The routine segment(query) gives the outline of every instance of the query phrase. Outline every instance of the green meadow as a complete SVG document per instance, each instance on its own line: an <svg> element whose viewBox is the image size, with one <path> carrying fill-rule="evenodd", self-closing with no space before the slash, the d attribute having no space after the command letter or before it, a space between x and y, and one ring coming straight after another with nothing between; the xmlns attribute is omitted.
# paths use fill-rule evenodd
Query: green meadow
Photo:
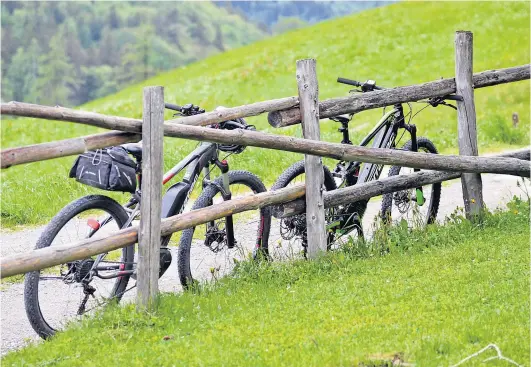
<svg viewBox="0 0 531 367"><path fill-rule="evenodd" d="M475 72L529 63L529 3L521 2L404 2L371 10L290 32L220 54L157 76L122 90L118 93L83 105L79 109L114 115L140 118L142 113L142 87L152 85L164 85L166 101L180 104L193 103L210 110L218 106L236 106L253 102L296 95L295 63L297 59L312 57L317 59L320 99L348 95L349 87L335 82L338 76L360 80L375 79L379 85L390 87L420 83L454 75L454 31L464 29L474 32L474 68ZM2 222L5 227L45 223L67 203L86 194L98 191L66 178L74 157L60 159L13 167L1 172L1 188ZM521 82L480 89L475 92L480 153L503 150L527 145L529 141L529 82ZM104 130L70 123L17 118L13 120L5 116L2 120L2 149L12 147L92 134ZM429 107L413 118L421 135L431 138L442 153L456 153L457 119L455 111L444 107ZM269 187L278 175L302 155L249 147L241 154L228 159L232 168L249 170L259 175ZM195 142L166 138L165 143L165 166L168 170L193 149ZM372 110L356 115L351 125L351 140L360 141L382 114L382 110ZM300 126L276 130L268 125L266 115L248 119L258 130L301 137ZM321 136L324 141L340 142L337 123L323 119ZM512 128L512 115L515 111L520 115L520 126ZM425 104L412 104L413 112L418 112ZM122 194L112 194L116 199L125 200Z"/></svg>

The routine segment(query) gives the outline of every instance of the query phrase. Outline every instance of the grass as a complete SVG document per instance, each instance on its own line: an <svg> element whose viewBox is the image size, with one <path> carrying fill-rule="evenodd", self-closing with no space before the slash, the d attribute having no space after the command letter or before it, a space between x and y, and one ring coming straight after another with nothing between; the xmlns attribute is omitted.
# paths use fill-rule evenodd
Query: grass
<svg viewBox="0 0 531 367"><path fill-rule="evenodd" d="M149 85L164 85L166 100L183 104L191 101L209 110L219 105L234 106L269 99L296 95L295 60L312 56L317 59L321 99L347 95L349 87L334 82L338 76L362 80L371 78L384 86L409 85L454 75L454 31L461 29L474 31L474 71L529 64L529 2L401 2L291 32L208 58L202 61L165 73L112 95L81 106L83 110L137 118L141 116L142 87ZM62 206L74 199L97 190L84 187L66 178L74 157L14 167L1 173L2 183L1 213L4 226L46 223ZM475 94L480 152L525 146L529 141L529 82L524 81L477 90ZM100 131L95 128L68 123L26 119L3 119L1 128L3 148L84 135ZM455 110L440 107L427 109L413 120L418 125L419 135L430 137L442 152L456 153L457 127ZM258 175L270 186L278 175L301 155L249 147L244 153L230 159L231 167L250 170ZM169 168L190 151L195 143L177 139L165 139L165 168ZM356 115L351 126L352 140L359 142L381 115L381 109ZM259 130L301 136L300 126L273 131L264 115L249 119ZM337 123L324 121L321 136L323 140L340 142ZM512 112L518 112L521 121L518 129L512 129ZM112 194L116 198L122 199L121 194Z"/></svg>
<svg viewBox="0 0 531 367"><path fill-rule="evenodd" d="M158 365L219 365L382 366L396 355L418 366L446 366L454 364L490 343L496 343L506 356L522 364L529 363L529 302L529 202L517 200L510 204L509 211L487 214L481 226L475 225L454 214L444 226L434 226L412 232L404 227L395 227L362 251L359 244L311 262L304 261L242 266L233 276L193 293L161 296L157 313L136 313L134 306L114 307L81 325L74 325L50 341L9 354L2 359L3 366L67 366L98 365L101 360L107 365ZM486 356L473 361L466 366L478 365ZM494 366L507 364L490 362Z"/></svg>

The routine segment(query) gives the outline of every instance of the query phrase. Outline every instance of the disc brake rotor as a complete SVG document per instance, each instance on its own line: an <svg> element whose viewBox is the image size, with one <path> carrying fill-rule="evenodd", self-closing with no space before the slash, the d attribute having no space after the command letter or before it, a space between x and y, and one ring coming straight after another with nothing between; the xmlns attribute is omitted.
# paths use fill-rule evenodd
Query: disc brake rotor
<svg viewBox="0 0 531 367"><path fill-rule="evenodd" d="M205 236L205 240L204 244L213 252L216 253L222 250L225 246L227 242L227 238L225 229L219 229L218 223L215 223L215 225L208 228Z"/></svg>
<svg viewBox="0 0 531 367"><path fill-rule="evenodd" d="M395 205L396 205L400 213L403 214L407 212L409 210L411 199L409 196L409 191L405 190L404 191L400 191L395 193L394 196Z"/></svg>

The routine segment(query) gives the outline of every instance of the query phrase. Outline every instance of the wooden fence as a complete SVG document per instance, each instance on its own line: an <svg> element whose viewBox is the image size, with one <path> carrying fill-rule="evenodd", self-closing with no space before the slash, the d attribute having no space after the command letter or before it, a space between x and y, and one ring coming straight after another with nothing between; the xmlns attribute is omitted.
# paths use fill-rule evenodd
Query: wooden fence
<svg viewBox="0 0 531 367"><path fill-rule="evenodd" d="M14 115L80 123L115 130L111 132L42 144L6 149L1 152L1 168L27 163L78 154L94 149L142 140L144 144L143 181L143 201L140 225L127 228L100 239L88 239L64 247L46 248L0 259L1 278L41 269L124 247L139 241L138 278L138 304L142 307L150 307L150 303L157 291L159 241L162 236L233 214L273 205L277 208L275 215L280 217L306 211L308 226L312 232L308 253L313 257L326 250L324 208L370 198L374 196L456 178L462 177L467 215L477 214L477 209L469 205L473 198L481 199L481 189L477 189L479 173L495 173L530 177L529 148L508 154L491 157L477 157L477 140L475 124L473 89L529 79L530 73L529 65L472 74L472 34L468 32L456 32L456 79L446 79L415 85L326 100L319 102L315 59L297 61L298 96L266 101L163 122L163 87L144 88L143 120L112 116L57 107L49 107L16 102L1 104L0 109L1 115ZM306 184L227 201L220 204L160 220L160 213L163 135L217 143L245 145L306 154L305 166L308 173ZM319 140L319 120L323 118L427 98L447 95L456 92L464 99L457 102L458 110L460 156L426 154L387 149L379 149L324 142ZM391 177L329 192L322 191L322 164L320 156L344 160L411 167L446 172L420 172L405 176ZM267 112L269 123L277 127L287 126L302 122L304 135L303 139L245 130L226 131L201 127L211 124L241 117L255 116ZM471 147L466 147L465 140L472 141Z"/></svg>

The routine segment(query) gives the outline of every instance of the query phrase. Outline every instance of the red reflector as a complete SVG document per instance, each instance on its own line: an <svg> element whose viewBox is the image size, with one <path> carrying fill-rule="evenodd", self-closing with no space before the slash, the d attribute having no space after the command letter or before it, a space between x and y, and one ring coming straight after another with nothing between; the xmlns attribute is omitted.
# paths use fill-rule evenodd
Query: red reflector
<svg viewBox="0 0 531 367"><path fill-rule="evenodd" d="M92 229L97 230L100 228L100 223L96 220L91 218L87 220L87 225L92 228Z"/></svg>

